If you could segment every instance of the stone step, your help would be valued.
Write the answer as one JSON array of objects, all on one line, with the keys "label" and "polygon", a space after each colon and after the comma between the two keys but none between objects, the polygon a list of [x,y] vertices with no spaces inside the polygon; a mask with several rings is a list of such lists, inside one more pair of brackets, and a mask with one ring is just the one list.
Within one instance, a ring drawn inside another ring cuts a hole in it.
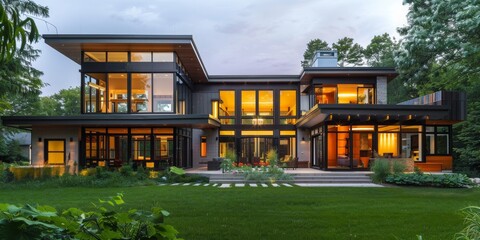
[{"label": "stone step", "polygon": [[371,183],[373,182],[369,179],[324,179],[320,180],[295,180],[294,183]]},{"label": "stone step", "polygon": [[348,178],[346,179],[355,178],[371,178],[368,176],[328,176],[322,175],[320,176],[292,176],[296,179],[304,179],[309,178],[314,179],[331,178]]}]

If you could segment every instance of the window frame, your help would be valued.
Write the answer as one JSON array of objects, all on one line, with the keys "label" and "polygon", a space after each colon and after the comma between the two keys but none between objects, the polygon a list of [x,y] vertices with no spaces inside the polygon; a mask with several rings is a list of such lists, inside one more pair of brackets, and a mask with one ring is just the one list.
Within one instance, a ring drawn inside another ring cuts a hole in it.
[{"label": "window frame", "polygon": [[[67,160],[66,157],[66,139],[56,138],[49,139],[51,138],[44,140],[44,161],[46,165],[65,165]],[[63,142],[63,163],[53,163],[55,164],[49,163],[49,161],[48,156],[50,152],[55,153],[59,153],[62,151],[49,151],[48,143],[51,141],[59,141]]]}]

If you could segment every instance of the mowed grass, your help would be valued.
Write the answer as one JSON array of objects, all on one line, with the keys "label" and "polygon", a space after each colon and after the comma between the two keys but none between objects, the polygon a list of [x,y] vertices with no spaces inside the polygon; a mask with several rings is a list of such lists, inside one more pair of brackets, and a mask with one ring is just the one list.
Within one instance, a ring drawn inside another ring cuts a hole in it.
[{"label": "mowed grass", "polygon": [[94,188],[0,189],[0,202],[20,204],[33,203],[52,205],[60,209],[71,207],[91,209],[91,202],[96,202],[100,198],[106,198],[120,192],[125,194],[126,207],[132,207],[141,209],[148,208],[157,203],[172,214],[165,221],[178,229],[184,239],[371,239],[416,239],[416,235],[422,235],[424,239],[452,239],[454,234],[462,229],[463,217],[460,212],[462,208],[472,205],[480,206],[480,189],[448,189],[392,187],[388,188],[307,188],[299,187],[263,188],[239,187],[223,189],[200,186],[149,186],[145,187],[111,188]]}]

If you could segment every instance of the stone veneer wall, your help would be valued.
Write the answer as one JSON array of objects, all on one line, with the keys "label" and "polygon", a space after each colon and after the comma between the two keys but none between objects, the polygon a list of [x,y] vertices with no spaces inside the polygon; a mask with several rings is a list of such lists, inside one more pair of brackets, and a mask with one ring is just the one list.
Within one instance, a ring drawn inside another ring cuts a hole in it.
[{"label": "stone veneer wall", "polygon": [[378,76],[376,82],[376,92],[377,104],[387,104],[387,77],[382,76]]}]

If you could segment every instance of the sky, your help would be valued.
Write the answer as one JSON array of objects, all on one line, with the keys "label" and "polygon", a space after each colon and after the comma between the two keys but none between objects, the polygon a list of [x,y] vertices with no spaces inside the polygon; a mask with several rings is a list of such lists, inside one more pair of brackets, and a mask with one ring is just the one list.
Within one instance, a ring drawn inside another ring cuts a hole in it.
[{"label": "sky", "polygon": [[[380,35],[386,32],[398,39],[397,28],[406,25],[407,6],[402,5],[402,0],[261,0],[178,0],[174,1],[154,0],[84,0],[80,1],[66,0],[35,0],[39,4],[48,6],[50,10],[50,17],[46,19],[50,24],[40,21],[36,21],[41,34],[167,34],[192,35],[198,50],[209,75],[243,74],[247,75],[264,74],[299,74],[301,70],[300,64],[307,44],[312,39],[319,38],[326,41],[330,44],[344,37],[351,37],[356,42],[365,47],[375,35]],[[43,95],[51,95],[62,89],[80,85],[80,66],[48,46],[42,40],[34,45],[43,52],[33,66],[44,72],[43,81],[49,85],[42,89]]]}]

